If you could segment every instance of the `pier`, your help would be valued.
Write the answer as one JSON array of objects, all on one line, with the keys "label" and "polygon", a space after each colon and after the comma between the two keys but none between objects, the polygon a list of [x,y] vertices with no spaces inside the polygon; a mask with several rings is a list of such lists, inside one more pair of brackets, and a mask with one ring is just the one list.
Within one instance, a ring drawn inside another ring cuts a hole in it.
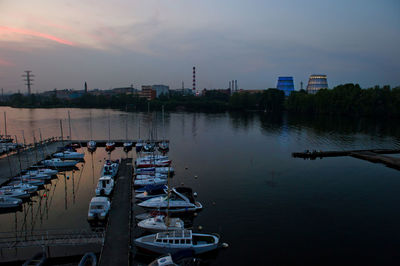
[{"label": "pier", "polygon": [[62,141],[58,138],[52,138],[46,140],[42,142],[27,146],[26,148],[22,148],[17,151],[2,157],[0,160],[0,185],[5,183],[12,177],[18,175],[22,171],[26,170],[33,165],[49,156],[54,153],[57,152],[57,148],[67,143]]},{"label": "pier", "polygon": [[297,158],[312,159],[328,157],[332,157],[349,156],[360,159],[375,163],[381,163],[391,168],[395,169],[400,170],[400,158],[393,157],[384,155],[385,154],[400,154],[400,149],[370,149],[368,150],[355,150],[333,151],[309,151],[292,153],[293,158]]},{"label": "pier", "polygon": [[126,159],[122,159],[119,170],[117,181],[114,189],[110,212],[109,215],[106,230],[105,240],[102,249],[99,261],[99,265],[129,265],[130,241],[130,233],[131,227],[130,223],[131,215],[131,196],[132,174],[132,158],[128,158]]},{"label": "pier", "polygon": [[[136,143],[140,140],[124,140],[118,139],[120,140],[93,140],[96,142],[96,146],[99,147],[105,147],[106,143],[110,141],[110,142],[114,142],[116,147],[123,147],[123,143],[126,142],[130,142],[134,144],[132,145],[136,145]],[[86,147],[89,140],[73,140],[70,142],[74,145],[81,147]],[[152,140],[151,142],[158,144],[159,143],[163,141],[168,142],[169,144],[169,140]],[[147,140],[142,140],[142,141],[146,142],[150,142]]]}]

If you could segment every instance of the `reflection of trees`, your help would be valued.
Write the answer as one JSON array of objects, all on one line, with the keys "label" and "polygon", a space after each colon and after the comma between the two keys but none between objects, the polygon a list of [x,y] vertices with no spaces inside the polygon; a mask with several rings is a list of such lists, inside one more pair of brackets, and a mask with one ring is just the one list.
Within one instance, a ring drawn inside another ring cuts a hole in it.
[{"label": "reflection of trees", "polygon": [[254,124],[254,120],[256,113],[252,112],[230,112],[229,115],[231,125],[234,130],[242,129],[248,130],[248,128]]}]

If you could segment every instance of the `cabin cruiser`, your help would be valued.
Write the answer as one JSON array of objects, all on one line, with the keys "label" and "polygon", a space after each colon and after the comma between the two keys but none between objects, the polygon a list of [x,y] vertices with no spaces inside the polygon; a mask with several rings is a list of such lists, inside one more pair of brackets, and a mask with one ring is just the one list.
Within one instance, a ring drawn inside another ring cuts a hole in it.
[{"label": "cabin cruiser", "polygon": [[0,191],[2,189],[17,189],[25,191],[28,193],[34,193],[38,190],[38,186],[28,184],[24,183],[18,183],[20,184],[10,185],[0,187]]},{"label": "cabin cruiser", "polygon": [[105,146],[106,151],[109,151],[110,152],[114,150],[115,148],[115,142],[110,142],[110,141],[106,143]]},{"label": "cabin cruiser", "polygon": [[87,149],[92,152],[96,150],[97,146],[96,147],[96,142],[92,140],[88,142],[87,143]]},{"label": "cabin cruiser", "polygon": [[163,211],[169,207],[169,212],[194,212],[202,209],[202,206],[200,202],[195,201],[193,194],[192,189],[187,187],[179,187],[175,188],[172,188],[170,196],[168,201],[168,196],[162,196],[149,199],[138,204],[138,206],[148,209],[159,209]]},{"label": "cabin cruiser", "polygon": [[106,197],[93,197],[89,205],[88,216],[88,220],[91,221],[98,219],[99,220],[104,220],[107,216],[110,209],[110,200]]},{"label": "cabin cruiser", "polygon": [[138,223],[138,227],[139,227],[148,231],[155,232],[165,231],[176,230],[184,229],[184,222],[179,218],[171,218],[167,216],[161,215],[159,215],[154,217],[143,220]]},{"label": "cabin cruiser", "polygon": [[22,200],[18,198],[9,197],[1,196],[0,197],[0,209],[10,208],[14,208],[18,207],[22,205]]},{"label": "cabin cruiser", "polygon": [[152,198],[162,196],[166,196],[167,194],[167,186],[165,185],[147,185],[149,186],[145,186],[145,190],[144,191],[140,193],[136,192],[135,199],[143,201]]},{"label": "cabin cruiser", "polygon": [[52,155],[54,158],[71,159],[75,159],[82,160],[84,157],[84,153],[80,153],[73,151],[66,150],[66,151],[59,152]]},{"label": "cabin cruiser", "polygon": [[153,178],[150,178],[146,179],[138,179],[134,181],[134,186],[138,186],[155,185],[163,185],[167,184],[167,179]]},{"label": "cabin cruiser", "polygon": [[107,161],[105,162],[102,170],[102,176],[108,175],[113,177],[114,178],[117,174],[119,166],[119,160],[113,161],[109,160],[105,160]]},{"label": "cabin cruiser", "polygon": [[0,196],[6,197],[21,198],[29,198],[31,194],[23,190],[19,189],[6,189],[0,188]]},{"label": "cabin cruiser", "polygon": [[111,194],[113,190],[114,186],[114,181],[112,177],[113,176],[101,176],[99,180],[95,192],[96,190],[96,196],[107,195],[107,196]]},{"label": "cabin cruiser", "polygon": [[195,254],[200,254],[211,251],[217,249],[220,237],[215,234],[206,234],[194,233],[190,230],[177,230],[173,231],[169,231],[145,236],[135,239],[134,242],[137,247],[153,252],[161,254],[170,253],[174,253],[181,250],[186,249],[192,249]]},{"label": "cabin cruiser", "polygon": [[71,167],[75,166],[78,162],[79,161],[73,160],[62,160],[59,158],[53,158],[51,159],[42,161],[43,165],[51,167]]}]

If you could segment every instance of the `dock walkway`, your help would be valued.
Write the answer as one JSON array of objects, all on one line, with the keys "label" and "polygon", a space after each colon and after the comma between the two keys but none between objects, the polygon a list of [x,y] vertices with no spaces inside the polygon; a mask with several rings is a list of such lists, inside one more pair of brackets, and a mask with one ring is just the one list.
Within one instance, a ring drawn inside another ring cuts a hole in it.
[{"label": "dock walkway", "polygon": [[105,240],[100,257],[99,265],[129,265],[130,227],[131,197],[132,171],[132,158],[128,158],[126,159],[122,159],[116,184],[114,190],[110,213],[106,230]]}]

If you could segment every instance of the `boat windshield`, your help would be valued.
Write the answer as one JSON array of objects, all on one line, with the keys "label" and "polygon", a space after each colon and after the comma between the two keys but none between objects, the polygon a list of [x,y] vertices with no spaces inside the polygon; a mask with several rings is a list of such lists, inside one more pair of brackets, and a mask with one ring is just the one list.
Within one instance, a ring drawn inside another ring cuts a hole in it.
[{"label": "boat windshield", "polygon": [[91,209],[94,210],[100,210],[104,209],[104,206],[102,205],[91,205]]}]

